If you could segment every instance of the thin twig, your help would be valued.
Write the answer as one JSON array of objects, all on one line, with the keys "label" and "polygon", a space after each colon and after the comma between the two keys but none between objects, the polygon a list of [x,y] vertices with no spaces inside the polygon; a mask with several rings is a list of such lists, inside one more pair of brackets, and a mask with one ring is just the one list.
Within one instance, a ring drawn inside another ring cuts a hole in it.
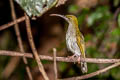
[{"label": "thin twig", "polygon": [[54,61],[54,80],[57,80],[57,70],[56,57],[56,48],[53,48],[53,53],[54,57],[53,55]]},{"label": "thin twig", "polygon": [[[81,57],[80,61],[84,61],[88,63],[97,63],[102,64],[100,63],[104,64],[109,63],[113,63],[120,62],[120,59],[102,59],[98,58],[100,59],[96,58],[84,58],[86,59],[82,58]],[[33,57],[32,53],[25,53],[21,54],[21,52],[11,51],[0,50],[0,55],[9,56],[14,56],[23,57],[24,56],[28,58],[33,58]],[[56,61],[67,62],[79,62],[75,59],[72,59],[72,60],[68,57],[56,57]],[[49,56],[41,55],[39,55],[40,59],[45,60],[53,61],[53,57]]]},{"label": "thin twig", "polygon": [[116,62],[118,63],[115,63],[103,69],[99,70],[95,72],[92,72],[92,73],[81,76],[69,78],[63,79],[58,79],[61,80],[77,80],[90,78],[92,77],[100,74],[107,71],[120,65],[120,62]]},{"label": "thin twig", "polygon": [[13,21],[8,23],[1,26],[0,27],[0,31],[8,28],[12,26],[17,23],[19,23],[25,20],[25,19],[24,15],[23,17],[21,17],[17,19],[15,20],[17,21]]},{"label": "thin twig", "polygon": [[39,69],[43,76],[45,80],[49,80],[48,76],[47,75],[41,62],[40,58],[36,49],[34,43],[31,30],[30,22],[29,18],[25,13],[25,15],[26,21],[25,19],[26,24],[26,28],[29,42],[30,45],[34,56],[36,61],[37,61],[37,62]]},{"label": "thin twig", "polygon": [[113,21],[114,19],[116,22],[117,17],[120,12],[120,7],[118,7],[115,12],[113,17]]},{"label": "thin twig", "polygon": [[6,80],[9,79],[9,78],[14,71],[18,65],[20,61],[20,58],[22,57],[12,57],[7,64],[1,74],[1,77]]},{"label": "thin twig", "polygon": [[[19,26],[16,20],[16,16],[15,11],[13,0],[10,0],[11,14],[14,22],[15,20],[16,23],[14,27],[17,38],[17,39],[19,46],[21,52],[24,53],[25,51],[24,50],[22,41],[20,33]],[[26,67],[26,71],[30,80],[34,80],[33,79],[30,69],[28,65],[28,61],[27,61],[26,57],[23,56],[23,62],[25,63]]]}]

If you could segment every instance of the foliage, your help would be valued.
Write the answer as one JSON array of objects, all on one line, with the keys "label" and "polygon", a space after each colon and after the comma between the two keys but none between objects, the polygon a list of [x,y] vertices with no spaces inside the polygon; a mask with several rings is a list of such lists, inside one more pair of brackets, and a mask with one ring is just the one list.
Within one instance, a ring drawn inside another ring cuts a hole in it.
[{"label": "foliage", "polygon": [[41,16],[43,14],[56,4],[57,0],[15,0],[25,11],[29,16]]}]

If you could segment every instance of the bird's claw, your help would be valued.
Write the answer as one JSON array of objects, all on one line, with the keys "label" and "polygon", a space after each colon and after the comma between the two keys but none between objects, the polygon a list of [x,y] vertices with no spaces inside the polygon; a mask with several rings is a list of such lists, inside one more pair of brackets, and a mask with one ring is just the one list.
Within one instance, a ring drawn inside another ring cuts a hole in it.
[{"label": "bird's claw", "polygon": [[74,65],[76,61],[75,58],[76,56],[77,58],[78,63],[80,63],[80,57],[77,57],[75,54],[71,56],[68,56],[69,59],[74,60]]},{"label": "bird's claw", "polygon": [[80,57],[77,59],[78,63],[79,65],[80,63]]}]

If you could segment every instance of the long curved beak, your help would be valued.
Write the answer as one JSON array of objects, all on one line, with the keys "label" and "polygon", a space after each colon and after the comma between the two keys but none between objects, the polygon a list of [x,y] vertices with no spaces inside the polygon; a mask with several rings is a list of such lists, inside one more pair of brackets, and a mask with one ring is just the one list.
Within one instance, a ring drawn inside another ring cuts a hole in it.
[{"label": "long curved beak", "polygon": [[64,19],[69,23],[70,23],[70,21],[66,16],[58,14],[50,14],[50,16],[58,16]]}]

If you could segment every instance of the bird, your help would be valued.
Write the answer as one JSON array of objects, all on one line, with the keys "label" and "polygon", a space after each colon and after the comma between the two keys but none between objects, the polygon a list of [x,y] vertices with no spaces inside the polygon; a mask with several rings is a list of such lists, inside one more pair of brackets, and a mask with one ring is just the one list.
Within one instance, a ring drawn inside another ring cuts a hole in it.
[{"label": "bird", "polygon": [[88,69],[87,68],[87,63],[84,61],[80,61],[80,57],[81,58],[85,59],[85,44],[84,37],[80,31],[78,25],[78,21],[76,16],[72,15],[65,15],[55,14],[51,14],[51,16],[58,16],[62,18],[68,22],[68,26],[66,34],[66,45],[69,52],[70,50],[73,54],[73,56],[71,56],[72,58],[77,57],[78,61],[79,64],[80,62],[81,68],[82,73],[87,73]]}]

